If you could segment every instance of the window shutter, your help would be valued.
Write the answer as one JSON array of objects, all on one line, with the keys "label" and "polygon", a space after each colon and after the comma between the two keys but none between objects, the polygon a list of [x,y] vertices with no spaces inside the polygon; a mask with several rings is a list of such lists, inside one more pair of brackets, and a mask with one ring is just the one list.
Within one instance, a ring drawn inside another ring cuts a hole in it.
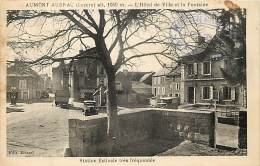
[{"label": "window shutter", "polygon": [[203,87],[201,87],[201,89],[200,98],[203,99]]},{"label": "window shutter", "polygon": [[222,101],[224,97],[223,92],[223,88],[225,87],[221,87],[220,90],[219,94],[220,92],[219,96],[219,100]]},{"label": "window shutter", "polygon": [[201,74],[203,75],[204,74],[203,67],[203,63],[201,63]]},{"label": "window shutter", "polygon": [[162,87],[162,95],[165,95],[165,87]]},{"label": "window shutter", "polygon": [[234,100],[235,100],[235,88],[232,88],[231,91],[231,99]]},{"label": "window shutter", "polygon": [[193,66],[194,71],[194,75],[197,75],[197,63],[194,63]]},{"label": "window shutter", "polygon": [[212,68],[212,61],[210,61],[210,74],[211,76]]},{"label": "window shutter", "polygon": [[213,86],[210,86],[210,99],[213,99]]},{"label": "window shutter", "polygon": [[217,90],[213,90],[213,98],[215,101],[219,101],[219,91]]}]

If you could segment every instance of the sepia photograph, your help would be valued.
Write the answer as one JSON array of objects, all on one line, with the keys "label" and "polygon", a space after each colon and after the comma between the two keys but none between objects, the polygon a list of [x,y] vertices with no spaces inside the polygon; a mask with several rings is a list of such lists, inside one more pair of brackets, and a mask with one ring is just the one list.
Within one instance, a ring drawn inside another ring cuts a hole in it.
[{"label": "sepia photograph", "polygon": [[180,10],[174,9],[109,9],[55,10],[10,10],[6,11],[7,49],[12,53],[6,59],[6,153],[8,157],[110,157],[133,156],[247,156],[247,67],[246,32],[247,10],[239,7],[223,8]]}]

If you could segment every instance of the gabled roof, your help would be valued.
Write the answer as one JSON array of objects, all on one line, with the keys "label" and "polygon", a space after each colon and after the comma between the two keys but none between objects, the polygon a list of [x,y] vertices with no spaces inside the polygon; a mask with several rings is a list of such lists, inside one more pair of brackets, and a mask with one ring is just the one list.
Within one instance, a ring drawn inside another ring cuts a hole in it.
[{"label": "gabled roof", "polygon": [[140,78],[139,82],[144,82],[151,77],[154,73],[155,72],[152,72],[145,74]]},{"label": "gabled roof", "polygon": [[195,60],[203,58],[205,54],[204,54],[205,52],[208,48],[208,44],[203,44],[197,47],[189,53],[188,53],[185,55],[181,57],[180,61],[184,61],[184,62],[186,61]]},{"label": "gabled roof", "polygon": [[163,76],[168,75],[171,71],[171,69],[167,68],[163,68],[157,72],[153,75],[154,77],[159,76]]},{"label": "gabled roof", "polygon": [[157,77],[158,76],[175,76],[180,75],[181,71],[180,68],[181,67],[177,65],[179,64],[173,63],[172,63],[171,67],[165,67],[160,70],[153,75],[153,76]]},{"label": "gabled roof", "polygon": [[[215,48],[220,44],[220,40],[221,36],[223,36],[222,31],[217,37],[217,34],[209,41],[208,42],[203,44],[196,48],[191,52],[181,57],[182,58],[178,61],[181,63],[185,62],[186,61],[199,60],[197,61],[204,59],[205,57],[206,56],[211,54],[212,56],[212,53],[217,54],[222,54]],[[225,56],[220,57],[222,58]]]},{"label": "gabled roof", "polygon": [[120,78],[123,74],[125,76],[132,81],[139,81],[144,75],[152,73],[150,72],[127,72],[126,76],[125,73],[121,71],[119,71],[116,75],[117,78]]},{"label": "gabled roof", "polygon": [[180,76],[181,74],[181,70],[180,66],[177,66],[176,68],[171,71],[171,72],[167,75],[172,77],[176,76]]},{"label": "gabled roof", "polygon": [[30,66],[24,63],[18,62],[14,64],[11,64],[13,65],[7,67],[7,76],[19,76],[40,77],[38,73],[33,70]]}]

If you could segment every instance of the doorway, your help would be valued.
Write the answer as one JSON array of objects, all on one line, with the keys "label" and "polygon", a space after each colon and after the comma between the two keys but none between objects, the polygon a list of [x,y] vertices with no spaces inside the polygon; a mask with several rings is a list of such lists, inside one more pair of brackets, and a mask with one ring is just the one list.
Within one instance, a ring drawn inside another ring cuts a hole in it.
[{"label": "doorway", "polygon": [[188,103],[194,103],[195,99],[195,88],[193,87],[188,87]]}]

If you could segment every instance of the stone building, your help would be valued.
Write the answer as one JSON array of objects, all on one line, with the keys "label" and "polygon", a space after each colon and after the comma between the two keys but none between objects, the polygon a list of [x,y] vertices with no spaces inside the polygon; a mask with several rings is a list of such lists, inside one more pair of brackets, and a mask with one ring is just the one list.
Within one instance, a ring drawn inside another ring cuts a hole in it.
[{"label": "stone building", "polygon": [[151,87],[152,81],[152,76],[155,72],[130,72],[126,70],[122,71],[119,71],[116,75],[116,87],[118,99],[118,103],[121,105],[130,104],[138,104],[142,103],[143,104],[147,104],[148,102],[148,98],[151,97],[152,93],[152,85]]},{"label": "stone building", "polygon": [[228,58],[211,49],[207,48],[203,49],[195,50],[190,54],[182,57],[181,74],[182,81],[181,84],[181,88],[183,92],[180,97],[182,104],[189,103],[193,104],[196,103],[212,103],[215,101],[220,104],[231,104],[242,105],[244,101],[243,88],[239,85],[231,85],[224,77],[222,71],[228,69],[230,61]]},{"label": "stone building", "polygon": [[44,86],[44,82],[40,75],[36,72],[28,65],[22,62],[16,61],[15,63],[7,65],[7,85],[6,89],[7,93],[7,101],[11,100],[10,99],[11,90],[15,90],[17,93],[18,101],[27,101],[35,99],[39,99],[41,97],[41,93],[43,90]]},{"label": "stone building", "polygon": [[[79,54],[75,56],[73,60],[71,60],[66,64],[62,60],[58,67],[52,69],[53,83],[53,90],[69,90],[70,94],[71,101],[93,100],[94,98],[93,94],[97,91],[100,84],[107,85],[106,74],[102,64],[95,58],[95,48],[91,48],[85,52],[80,51]],[[86,54],[92,56],[93,58],[86,57]],[[102,98],[105,98],[104,94]]]},{"label": "stone building", "polygon": [[69,90],[69,65],[64,63],[64,61],[63,61],[59,62],[59,63],[57,67],[52,67],[52,89],[54,93],[58,90],[70,91]]},{"label": "stone building", "polygon": [[[172,68],[163,68],[159,71],[153,75],[153,82],[152,86],[153,90],[152,89],[153,96],[158,97],[156,98],[167,97],[180,97],[180,80],[181,82],[180,68],[178,67],[174,67]],[[174,68],[176,69],[173,69]]]}]

